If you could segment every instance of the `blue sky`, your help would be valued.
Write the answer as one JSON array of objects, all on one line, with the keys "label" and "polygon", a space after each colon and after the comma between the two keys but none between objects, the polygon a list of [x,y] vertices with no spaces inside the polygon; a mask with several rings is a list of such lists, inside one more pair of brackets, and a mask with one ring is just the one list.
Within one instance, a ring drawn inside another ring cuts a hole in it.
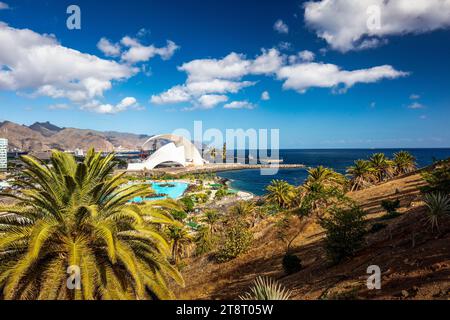
[{"label": "blue sky", "polygon": [[[0,119],[26,124],[38,121],[50,121],[60,126],[152,134],[166,132],[179,128],[192,129],[194,120],[202,120],[204,128],[280,129],[281,148],[450,147],[450,62],[448,58],[450,51],[450,2],[437,0],[398,1],[401,5],[386,5],[382,0],[352,1],[332,0],[319,11],[317,6],[323,2],[233,0],[135,1],[63,1],[3,0],[0,7]],[[77,4],[81,10],[81,30],[69,30],[66,26],[66,9],[71,4]],[[379,5],[381,25],[373,30],[367,28],[367,8],[374,4]]]}]

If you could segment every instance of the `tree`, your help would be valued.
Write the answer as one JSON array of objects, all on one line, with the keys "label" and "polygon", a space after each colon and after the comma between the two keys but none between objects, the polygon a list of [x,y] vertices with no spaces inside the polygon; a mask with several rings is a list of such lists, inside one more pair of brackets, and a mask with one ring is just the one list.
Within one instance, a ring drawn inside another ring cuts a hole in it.
[{"label": "tree", "polygon": [[266,198],[269,202],[277,204],[281,208],[286,209],[290,207],[294,199],[295,195],[295,188],[291,185],[285,181],[281,180],[273,180],[269,186],[268,185],[266,189],[268,193],[266,196]]},{"label": "tree", "polygon": [[358,206],[353,206],[349,208],[335,207],[331,208],[329,216],[320,219],[320,223],[326,232],[325,246],[329,257],[335,263],[339,262],[343,259],[353,255],[362,245],[365,232],[365,222],[364,218],[365,214]]},{"label": "tree", "polygon": [[326,186],[344,186],[345,182],[345,177],[342,175],[336,172],[332,169],[323,167],[324,166],[319,166],[308,170],[308,177],[305,183],[306,185],[313,184],[320,184]]},{"label": "tree", "polygon": [[[16,205],[0,207],[0,221],[2,236],[0,240],[0,288],[5,299],[125,299],[170,298],[172,295],[163,278],[170,277],[182,285],[183,281],[177,270],[169,263],[170,247],[160,230],[163,225],[171,226],[175,223],[168,212],[164,210],[164,202],[155,202],[155,206],[139,206],[128,203],[131,198],[145,195],[148,191],[148,185],[127,185],[121,174],[112,176],[115,163],[113,154],[104,157],[90,149],[82,163],[77,163],[73,156],[56,150],[51,155],[51,166],[43,164],[40,160],[27,156],[21,158],[26,167],[22,174],[26,177],[18,182],[23,188],[18,195],[5,195],[17,199]],[[81,290],[70,290],[66,284],[68,266],[77,266],[80,270]]]},{"label": "tree", "polygon": [[362,160],[356,160],[353,165],[347,169],[347,174],[350,178],[350,186],[351,184],[350,190],[353,191],[363,189],[367,185],[368,185],[376,180],[375,174],[375,170],[368,161]]},{"label": "tree", "polygon": [[172,258],[177,265],[179,261],[184,255],[187,251],[187,246],[191,243],[193,239],[186,227],[178,226],[169,226],[167,229],[167,234],[171,242],[172,246]]},{"label": "tree", "polygon": [[213,147],[210,151],[210,155],[212,160],[214,161],[216,159],[217,153],[216,148]]},{"label": "tree", "polygon": [[394,168],[396,174],[405,174],[414,171],[416,168],[416,160],[414,156],[408,152],[406,151],[400,151],[394,154],[393,164]]},{"label": "tree", "polygon": [[381,153],[375,153],[370,157],[369,161],[376,177],[378,182],[381,182],[393,176],[393,162],[386,157],[385,154]]},{"label": "tree", "polygon": [[225,164],[227,157],[227,147],[226,143],[223,144],[222,153],[222,159]]},{"label": "tree", "polygon": [[217,223],[220,219],[220,217],[219,213],[215,210],[211,209],[204,212],[204,216],[202,220],[201,221],[207,225],[211,233],[213,233],[217,231],[216,228]]}]

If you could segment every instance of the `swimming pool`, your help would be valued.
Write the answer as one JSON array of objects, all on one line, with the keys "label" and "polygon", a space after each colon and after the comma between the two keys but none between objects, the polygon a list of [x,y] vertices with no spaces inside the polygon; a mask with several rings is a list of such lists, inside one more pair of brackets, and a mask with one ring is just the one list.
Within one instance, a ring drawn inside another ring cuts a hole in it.
[{"label": "swimming pool", "polygon": [[151,182],[150,185],[153,191],[157,194],[165,194],[166,196],[147,198],[142,199],[142,197],[136,197],[131,201],[137,203],[145,201],[158,200],[166,199],[167,198],[176,199],[181,197],[187,189],[189,185],[188,183],[180,182]]}]

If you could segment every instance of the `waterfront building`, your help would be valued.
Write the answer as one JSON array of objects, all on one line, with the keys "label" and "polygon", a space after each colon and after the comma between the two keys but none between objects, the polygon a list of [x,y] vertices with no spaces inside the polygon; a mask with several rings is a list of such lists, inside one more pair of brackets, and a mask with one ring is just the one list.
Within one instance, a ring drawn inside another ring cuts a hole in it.
[{"label": "waterfront building", "polygon": [[8,140],[3,138],[0,138],[0,170],[6,170],[7,168],[7,163],[8,145]]}]

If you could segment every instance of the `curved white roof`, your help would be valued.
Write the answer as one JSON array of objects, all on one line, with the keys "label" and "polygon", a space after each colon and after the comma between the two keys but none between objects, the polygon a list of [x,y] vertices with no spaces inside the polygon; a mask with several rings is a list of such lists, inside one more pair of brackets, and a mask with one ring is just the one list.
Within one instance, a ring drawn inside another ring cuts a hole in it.
[{"label": "curved white roof", "polygon": [[150,170],[163,163],[170,162],[177,163],[185,167],[189,165],[201,166],[205,163],[199,151],[191,141],[181,136],[170,134],[160,134],[162,135],[157,135],[150,138],[143,144],[142,149],[145,150],[150,150],[149,145],[152,142],[159,140],[168,140],[170,142],[156,150],[148,159],[141,163],[132,163],[128,165],[128,170],[133,171],[138,171],[146,169]]}]

